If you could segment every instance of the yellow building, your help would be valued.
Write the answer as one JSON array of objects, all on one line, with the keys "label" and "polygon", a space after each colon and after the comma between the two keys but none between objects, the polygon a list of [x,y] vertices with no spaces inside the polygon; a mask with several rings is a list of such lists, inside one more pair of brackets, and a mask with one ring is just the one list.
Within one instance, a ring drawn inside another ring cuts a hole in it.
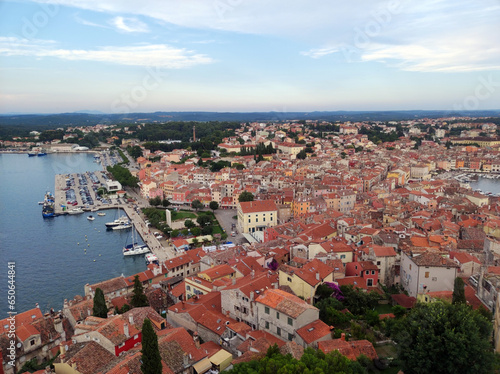
[{"label": "yellow building", "polygon": [[206,280],[198,277],[185,277],[185,285],[186,297],[189,298],[195,295],[202,295],[210,293],[212,290],[212,284]]},{"label": "yellow building", "polygon": [[296,295],[311,303],[313,303],[317,287],[324,282],[333,282],[334,269],[315,259],[306,264],[300,268],[290,266],[282,265],[279,271],[279,282],[280,286],[289,286]]},{"label": "yellow building", "polygon": [[278,210],[275,202],[271,200],[264,200],[260,201],[242,202],[237,204],[237,208],[238,224],[243,233],[250,233],[258,231],[263,231],[269,227],[273,227],[277,225],[277,214]]},{"label": "yellow building", "polygon": [[293,201],[292,210],[294,218],[297,218],[307,214],[309,210],[310,204],[310,200],[308,199],[299,198],[299,199]]},{"label": "yellow building", "polygon": [[227,278],[234,278],[236,275],[236,271],[227,264],[221,264],[223,265],[218,265],[210,268],[204,271],[198,272],[197,276],[211,283],[218,279]]}]

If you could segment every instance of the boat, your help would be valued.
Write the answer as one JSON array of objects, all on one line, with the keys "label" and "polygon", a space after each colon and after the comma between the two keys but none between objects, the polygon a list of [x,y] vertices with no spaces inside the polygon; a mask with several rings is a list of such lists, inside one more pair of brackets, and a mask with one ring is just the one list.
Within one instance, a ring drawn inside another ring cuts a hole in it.
[{"label": "boat", "polygon": [[107,214],[104,212],[98,212],[97,215],[100,216],[104,216]]},{"label": "boat", "polygon": [[130,224],[128,217],[124,216],[122,216],[118,218],[111,222],[105,223],[105,225],[106,227],[111,229],[117,226],[118,226],[126,224]]},{"label": "boat", "polygon": [[38,205],[43,205],[44,203],[44,201],[40,201],[39,203],[38,201]]},{"label": "boat", "polygon": [[33,157],[37,155],[37,153],[33,151],[29,151],[31,152],[28,152],[28,156],[31,157]]},{"label": "boat", "polygon": [[115,226],[112,227],[112,230],[121,230],[128,229],[132,228],[132,223],[131,225],[129,221],[128,223],[126,223]]},{"label": "boat", "polygon": [[132,239],[132,243],[127,245],[123,248],[123,255],[125,256],[138,255],[145,254],[150,252],[150,250],[147,245],[143,244],[143,245],[138,244],[136,240],[137,233],[135,227],[133,227],[132,233],[131,235]]},{"label": "boat", "polygon": [[37,155],[38,157],[45,156],[48,154],[44,152],[39,152]]},{"label": "boat", "polygon": [[55,208],[54,210],[55,204],[55,199],[51,192],[46,192],[43,203],[42,214],[43,218],[47,218],[54,217],[55,215]]},{"label": "boat", "polygon": [[68,211],[68,214],[79,214],[84,213],[83,209],[79,207],[75,208],[74,208]]},{"label": "boat", "polygon": [[96,218],[91,215],[90,215],[86,218],[90,221],[96,220],[94,219]]}]

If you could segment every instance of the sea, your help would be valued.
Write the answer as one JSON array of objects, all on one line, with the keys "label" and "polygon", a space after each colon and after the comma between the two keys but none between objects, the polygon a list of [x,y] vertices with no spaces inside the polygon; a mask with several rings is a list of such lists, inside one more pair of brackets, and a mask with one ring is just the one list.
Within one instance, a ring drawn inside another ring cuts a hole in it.
[{"label": "sea", "polygon": [[[86,218],[90,213],[61,216],[46,219],[42,218],[42,206],[37,203],[43,200],[46,191],[54,192],[55,174],[63,174],[102,170],[101,165],[94,162],[94,155],[87,153],[75,154],[51,154],[41,157],[30,157],[26,154],[0,154],[0,318],[6,318],[8,311],[23,312],[38,305],[44,313],[52,308],[56,311],[62,310],[64,299],[72,300],[75,295],[84,295],[84,284],[91,284],[122,275],[129,276],[145,270],[146,266],[143,256],[122,256],[122,247],[132,242],[130,231],[106,231],[105,223],[114,220],[120,213],[115,209],[106,210],[106,216],[98,216],[94,213],[95,221],[90,221]],[[8,266],[14,263],[15,277],[15,303],[13,310],[8,303]]]}]

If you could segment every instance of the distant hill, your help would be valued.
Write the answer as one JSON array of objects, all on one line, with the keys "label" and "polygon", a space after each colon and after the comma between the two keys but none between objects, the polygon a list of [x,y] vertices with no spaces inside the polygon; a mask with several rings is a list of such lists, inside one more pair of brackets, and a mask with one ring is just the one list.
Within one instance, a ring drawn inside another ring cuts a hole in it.
[{"label": "distant hill", "polygon": [[21,126],[41,130],[58,127],[75,126],[88,126],[100,123],[126,123],[149,122],[186,121],[198,121],[202,122],[213,121],[236,121],[243,122],[266,121],[309,120],[343,121],[384,121],[447,117],[453,116],[458,117],[466,116],[475,117],[500,117],[500,110],[466,111],[461,112],[420,110],[416,111],[324,111],[302,112],[163,112],[119,114],[106,114],[95,111],[86,110],[72,113],[50,114],[43,115],[39,114],[0,115],[0,126]]}]

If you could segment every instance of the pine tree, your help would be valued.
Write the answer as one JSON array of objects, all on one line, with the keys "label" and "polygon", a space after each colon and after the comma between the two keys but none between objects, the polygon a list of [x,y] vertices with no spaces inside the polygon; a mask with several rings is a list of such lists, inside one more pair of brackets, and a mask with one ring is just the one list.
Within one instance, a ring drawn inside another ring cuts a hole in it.
[{"label": "pine tree", "polygon": [[134,283],[133,294],[131,302],[132,307],[141,307],[148,306],[149,304],[146,295],[144,294],[143,287],[139,279],[138,275],[136,275],[134,279]]},{"label": "pine tree", "polygon": [[108,308],[107,308],[103,292],[100,288],[97,288],[95,292],[94,298],[93,301],[93,316],[94,316],[102,318],[107,318],[107,316]]},{"label": "pine tree", "polygon": [[146,318],[144,321],[142,328],[142,349],[141,351],[142,355],[141,359],[142,363],[141,366],[141,370],[143,374],[158,374],[162,373],[162,365],[160,353],[159,354],[158,340],[157,336],[153,328],[150,320]]},{"label": "pine tree", "polygon": [[454,284],[454,288],[452,298],[452,304],[466,304],[465,292],[464,287],[464,283],[462,279],[463,278],[457,277],[455,280]]}]

